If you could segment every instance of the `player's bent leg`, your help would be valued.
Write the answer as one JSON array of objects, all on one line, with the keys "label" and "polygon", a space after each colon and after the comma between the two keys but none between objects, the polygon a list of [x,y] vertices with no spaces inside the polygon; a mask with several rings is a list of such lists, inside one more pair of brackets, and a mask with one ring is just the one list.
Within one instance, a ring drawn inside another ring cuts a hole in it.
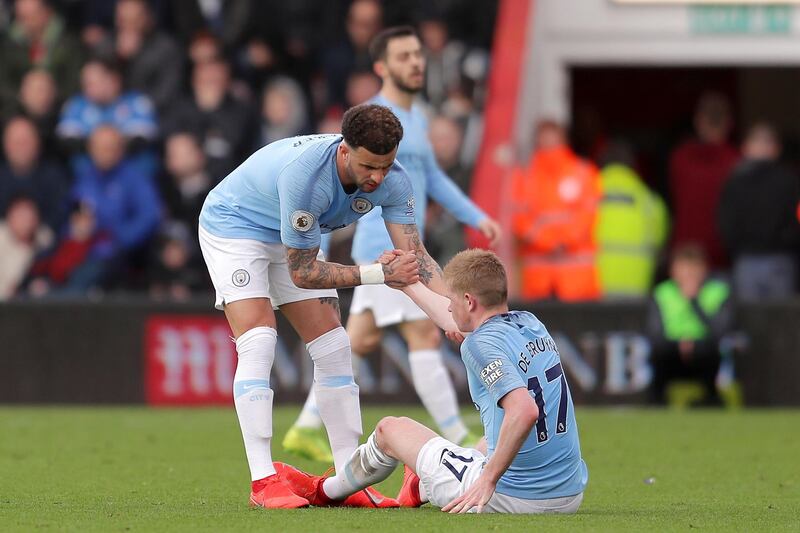
[{"label": "player's bent leg", "polygon": [[375,433],[377,447],[385,454],[409,466],[415,470],[418,455],[420,450],[428,441],[439,436],[433,430],[414,420],[407,417],[383,417],[376,426]]},{"label": "player's bent leg", "polygon": [[473,441],[478,440],[469,435],[468,429],[461,419],[456,392],[449,374],[445,366],[440,348],[441,344],[441,335],[439,330],[430,319],[406,322],[399,325],[400,331],[409,346],[409,360],[414,387],[423,404],[434,419],[443,436],[450,441],[461,444],[468,440]]}]

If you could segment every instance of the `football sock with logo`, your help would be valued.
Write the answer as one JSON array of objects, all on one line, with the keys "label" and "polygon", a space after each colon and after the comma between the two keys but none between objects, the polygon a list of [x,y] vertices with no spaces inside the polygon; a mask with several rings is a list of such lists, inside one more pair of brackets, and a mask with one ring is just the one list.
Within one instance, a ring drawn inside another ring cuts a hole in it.
[{"label": "football sock with logo", "polygon": [[425,407],[437,424],[444,438],[458,444],[467,436],[468,431],[459,414],[457,398],[453,384],[444,363],[440,349],[435,349],[410,351],[409,356],[412,378],[415,389]]},{"label": "football sock with logo", "polygon": [[307,344],[307,349],[314,362],[314,386],[318,409],[325,426],[331,446],[336,472],[340,472],[358,445],[358,440],[362,433],[362,429],[358,390],[353,378],[349,339],[343,327],[337,327]]},{"label": "football sock with logo", "polygon": [[238,361],[233,384],[235,406],[241,429],[252,480],[258,480],[276,473],[272,463],[270,446],[272,434],[272,410],[273,392],[269,387],[269,379],[272,364],[274,360],[277,332],[272,328],[261,326],[249,330],[236,339],[236,347],[238,355]]},{"label": "football sock with logo", "polygon": [[[314,391],[314,387],[312,386],[299,416],[294,425],[301,428],[320,429],[323,424],[319,412]],[[354,378],[358,379],[358,370],[360,366],[361,356],[352,352],[352,365]]]},{"label": "football sock with logo", "polygon": [[330,498],[336,500],[342,499],[354,493],[367,487],[380,482],[389,477],[398,465],[398,461],[384,453],[377,445],[374,431],[368,438],[366,443],[358,447],[351,457],[344,466],[343,471],[337,471],[337,476],[326,479],[323,484],[323,491]]}]

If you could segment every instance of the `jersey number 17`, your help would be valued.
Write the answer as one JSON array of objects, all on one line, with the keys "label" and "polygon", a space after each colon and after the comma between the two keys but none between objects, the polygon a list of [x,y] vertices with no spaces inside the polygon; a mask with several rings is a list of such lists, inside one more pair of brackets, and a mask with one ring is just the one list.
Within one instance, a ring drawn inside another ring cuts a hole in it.
[{"label": "jersey number 17", "polygon": [[[560,378],[560,397],[557,414],[556,434],[561,434],[567,431],[568,390],[566,380],[560,363],[558,363],[545,371],[545,376],[548,383],[552,382]],[[532,393],[539,411],[539,415],[536,423],[537,443],[545,442],[548,438],[548,432],[546,422],[546,416],[545,403],[543,395],[543,391],[538,377],[529,378],[527,387]]]}]

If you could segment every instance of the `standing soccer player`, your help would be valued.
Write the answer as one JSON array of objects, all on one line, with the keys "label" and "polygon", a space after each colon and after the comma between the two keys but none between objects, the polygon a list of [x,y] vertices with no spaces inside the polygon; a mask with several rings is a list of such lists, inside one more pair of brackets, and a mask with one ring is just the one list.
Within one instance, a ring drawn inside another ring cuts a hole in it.
[{"label": "standing soccer player", "polygon": [[[201,211],[199,235],[202,252],[216,291],[216,307],[224,311],[235,338],[239,362],[234,377],[234,398],[252,478],[251,504],[275,509],[307,506],[309,501],[295,496],[274,471],[271,454],[273,392],[268,385],[275,354],[276,322],[273,309],[280,309],[303,340],[314,363],[314,388],[333,452],[335,466],[339,473],[358,445],[361,429],[358,389],[352,375],[350,343],[340,321],[336,288],[388,283],[399,287],[422,280],[443,292],[439,268],[424,249],[414,222],[414,200],[411,185],[401,166],[395,163],[396,150],[403,133],[399,120],[387,107],[363,104],[345,112],[341,135],[322,135],[295,137],[274,142],[258,150],[210,192]],[[347,266],[323,261],[319,250],[321,234],[351,224],[377,206],[382,206],[382,219],[396,247],[417,254],[389,258],[378,264]],[[397,503],[362,491],[352,496],[343,504],[357,506],[391,506]],[[348,495],[331,490],[327,495],[339,500]]]},{"label": "standing soccer player", "polygon": [[[388,417],[381,420],[364,445],[360,446],[337,479],[347,484],[347,490],[354,492],[388,477],[400,461],[407,467],[398,499],[402,506],[417,507],[428,501],[448,512],[551,513],[575,513],[581,504],[588,479],[588,470],[582,458],[573,404],[556,345],[543,324],[530,312],[509,311],[507,303],[507,278],[502,264],[494,253],[480,250],[466,250],[456,255],[444,269],[448,298],[438,295],[418,283],[402,289],[441,327],[449,332],[471,332],[461,344],[462,358],[466,367],[471,398],[478,408],[485,432],[486,446],[483,451],[458,446],[412,419]],[[295,492],[318,506],[328,502],[318,488],[329,482],[323,477],[309,475],[282,463],[275,464]]]},{"label": "standing soccer player", "polygon": [[[387,29],[376,36],[370,46],[375,72],[383,79],[382,90],[371,102],[389,107],[398,117],[403,126],[404,136],[397,153],[397,159],[409,174],[416,201],[416,223],[422,235],[428,195],[463,223],[479,229],[494,246],[500,237],[500,226],[477,207],[440,168],[435,159],[428,137],[426,116],[413,100],[423,87],[425,62],[421,43],[413,27],[401,26]],[[468,431],[459,414],[456,394],[440,352],[441,333],[420,308],[404,294],[385,286],[356,286],[347,324],[347,331],[353,347],[354,367],[358,368],[358,359],[378,348],[382,337],[382,328],[396,324],[408,347],[412,379],[416,392],[446,438],[457,443],[469,442]],[[330,452],[321,431],[322,424],[312,389],[300,416],[283,441],[284,448],[299,455],[322,461],[330,461]],[[390,236],[382,224],[378,223],[381,209],[376,209],[358,221],[351,254],[357,264],[366,265],[376,260],[384,250],[392,248]]]}]

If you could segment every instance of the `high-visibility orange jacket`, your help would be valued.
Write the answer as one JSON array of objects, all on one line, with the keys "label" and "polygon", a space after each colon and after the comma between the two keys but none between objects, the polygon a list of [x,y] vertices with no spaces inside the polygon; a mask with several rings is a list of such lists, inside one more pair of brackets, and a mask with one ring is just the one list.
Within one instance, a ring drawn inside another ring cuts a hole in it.
[{"label": "high-visibility orange jacket", "polygon": [[522,296],[528,298],[546,298],[553,295],[565,300],[596,299],[600,294],[594,255],[595,250],[594,231],[601,192],[600,174],[594,165],[578,157],[566,146],[536,151],[527,168],[516,170],[512,176],[512,230],[517,242],[516,254],[521,264],[522,280],[521,288]]}]

